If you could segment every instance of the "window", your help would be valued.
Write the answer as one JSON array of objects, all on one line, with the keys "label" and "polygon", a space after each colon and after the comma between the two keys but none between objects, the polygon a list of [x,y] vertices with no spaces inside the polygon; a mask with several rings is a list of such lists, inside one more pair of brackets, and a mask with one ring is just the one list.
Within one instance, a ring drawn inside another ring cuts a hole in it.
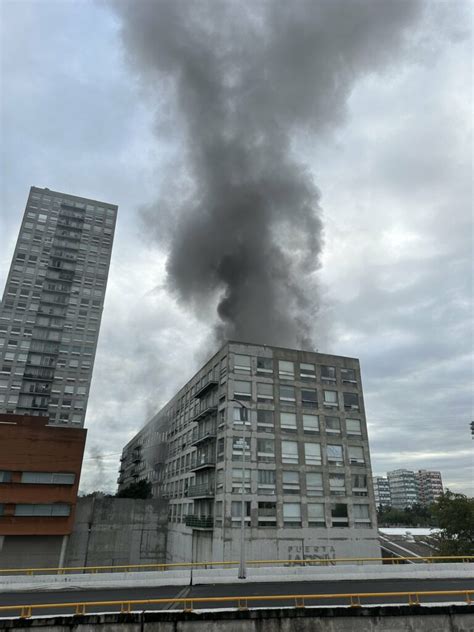
[{"label": "window", "polygon": [[327,444],[327,460],[328,464],[342,466],[343,464],[343,449],[341,445],[331,445]]},{"label": "window", "polygon": [[348,446],[348,450],[349,460],[350,464],[365,464],[365,459],[364,454],[363,447],[359,446]]},{"label": "window", "polygon": [[325,527],[326,525],[325,519],[324,504],[322,503],[307,503],[308,519],[308,526],[320,526]]},{"label": "window", "polygon": [[242,493],[242,489],[243,481],[242,477],[244,472],[245,479],[244,486],[244,493],[250,493],[251,489],[251,473],[250,469],[241,469],[232,469],[232,493]]},{"label": "window", "polygon": [[224,438],[219,438],[217,442],[217,461],[222,461],[224,460],[225,452],[225,442]]},{"label": "window", "polygon": [[330,495],[346,495],[345,478],[345,474],[329,473],[329,479]]},{"label": "window", "polygon": [[326,433],[329,434],[335,434],[339,435],[341,432],[341,428],[340,419],[337,417],[325,417]]},{"label": "window", "polygon": [[75,478],[75,474],[71,473],[57,473],[35,472],[23,472],[21,478],[21,483],[42,484],[56,484],[70,485],[74,484]]},{"label": "window", "polygon": [[276,492],[276,474],[275,470],[266,470],[258,469],[258,476],[257,493],[264,495],[274,495]]},{"label": "window", "polygon": [[331,382],[335,382],[336,380],[336,368],[333,366],[321,366],[321,381],[326,383]]},{"label": "window", "polygon": [[301,507],[300,503],[283,503],[283,513],[284,527],[301,527]]},{"label": "window", "polygon": [[345,409],[356,410],[360,410],[359,401],[359,397],[357,393],[343,393],[344,405]]},{"label": "window", "polygon": [[268,383],[257,383],[257,400],[262,403],[273,403],[273,385]]},{"label": "window", "polygon": [[356,378],[356,374],[355,369],[345,368],[341,368],[341,376],[342,382],[351,383],[357,383]]},{"label": "window", "polygon": [[278,364],[279,366],[279,375],[280,379],[289,379],[294,380],[294,363],[287,361],[279,360]]},{"label": "window", "polygon": [[0,503],[0,516],[4,515],[4,504]]},{"label": "window", "polygon": [[302,389],[301,392],[302,406],[306,408],[317,408],[317,393],[315,389]]},{"label": "window", "polygon": [[304,363],[300,363],[300,376],[302,380],[315,380],[316,378],[316,371],[315,366],[314,364]]},{"label": "window", "polygon": [[273,411],[267,410],[257,410],[257,431],[270,432],[274,432],[274,415]]},{"label": "window", "polygon": [[258,503],[258,527],[276,527],[277,525],[276,502],[268,502],[264,501]]},{"label": "window", "polygon": [[249,413],[248,409],[241,406],[233,406],[233,422],[235,426],[242,426],[244,425],[249,426],[252,424],[249,420]]},{"label": "window", "polygon": [[280,402],[285,403],[295,403],[296,399],[295,398],[295,388],[292,386],[280,385],[279,390],[279,394]]},{"label": "window", "polygon": [[274,440],[270,439],[258,438],[257,441],[257,461],[262,462],[275,462]]},{"label": "window", "polygon": [[327,407],[338,407],[338,395],[337,391],[328,390],[324,390],[324,406]]},{"label": "window", "polygon": [[295,471],[288,471],[284,470],[282,473],[282,478],[283,494],[299,494],[300,492],[299,472]]},{"label": "window", "polygon": [[242,355],[234,354],[234,372],[245,373],[249,374],[251,369],[251,360],[250,356],[246,355]]},{"label": "window", "polygon": [[[237,526],[241,523],[242,509],[242,504],[241,500],[236,501],[231,501],[231,515],[233,526]],[[251,510],[251,501],[244,501],[244,521],[248,523],[250,522]]]},{"label": "window", "polygon": [[282,430],[293,432],[296,432],[297,428],[296,421],[296,413],[289,413],[281,412],[280,415],[280,425]]},{"label": "window", "polygon": [[272,358],[257,357],[257,375],[273,375],[273,362]]},{"label": "window", "polygon": [[347,435],[354,435],[361,436],[362,432],[361,431],[361,423],[360,419],[346,419],[346,427]]},{"label": "window", "polygon": [[281,441],[282,457],[282,463],[294,464],[298,464],[298,445],[296,441]]},{"label": "window", "polygon": [[219,493],[219,491],[223,491],[224,483],[224,470],[222,469],[218,469],[216,473],[216,489]]},{"label": "window", "polygon": [[251,382],[247,381],[242,381],[236,380],[234,383],[234,398],[238,400],[251,400]]},{"label": "window", "polygon": [[63,503],[56,503],[54,504],[17,504],[15,507],[15,516],[45,516],[49,517],[70,516],[70,506]]},{"label": "window", "polygon": [[305,433],[319,433],[319,417],[316,415],[307,414],[303,414],[302,419],[303,417],[303,429]]},{"label": "window", "polygon": [[368,496],[367,483],[367,476],[364,474],[352,474],[352,494],[355,496]]},{"label": "window", "polygon": [[321,448],[320,444],[316,443],[309,443],[305,442],[304,446],[305,452],[305,463],[308,465],[321,465],[322,462],[321,457]]},{"label": "window", "polygon": [[369,527],[371,523],[369,509],[369,505],[365,504],[354,504],[353,509],[353,514],[355,526],[364,526]]},{"label": "window", "polygon": [[335,503],[331,505],[331,511],[332,527],[341,527],[348,526],[348,515],[347,504],[343,503]]},{"label": "window", "polygon": [[7,483],[11,482],[11,472],[9,471],[0,471],[0,483]]},{"label": "window", "polygon": [[318,472],[310,472],[306,474],[306,490],[307,496],[323,496],[323,480],[322,473]]}]

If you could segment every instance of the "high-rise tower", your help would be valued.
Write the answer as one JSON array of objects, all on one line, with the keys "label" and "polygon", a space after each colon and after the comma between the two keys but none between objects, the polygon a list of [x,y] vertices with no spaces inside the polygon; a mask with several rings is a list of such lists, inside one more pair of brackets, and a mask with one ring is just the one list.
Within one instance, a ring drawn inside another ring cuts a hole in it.
[{"label": "high-rise tower", "polygon": [[84,422],[102,313],[118,206],[45,189],[31,187],[0,309],[0,413],[49,416],[49,424],[83,426]]}]

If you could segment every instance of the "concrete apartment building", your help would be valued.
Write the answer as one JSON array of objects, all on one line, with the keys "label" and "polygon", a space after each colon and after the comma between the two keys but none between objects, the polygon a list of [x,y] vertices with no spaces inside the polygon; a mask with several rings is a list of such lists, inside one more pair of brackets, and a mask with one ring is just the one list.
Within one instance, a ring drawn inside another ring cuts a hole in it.
[{"label": "concrete apartment building", "polygon": [[[118,206],[31,186],[0,308],[0,447],[0,564],[14,550],[32,558],[40,548],[52,550],[71,532],[85,440],[84,422],[104,300]],[[49,547],[40,537],[57,538]],[[14,537],[22,538],[19,544]]]},{"label": "concrete apartment building", "polygon": [[386,477],[378,476],[373,477],[374,495],[377,510],[382,506],[386,507],[390,507],[392,503],[390,487],[388,479]]},{"label": "concrete apartment building", "polygon": [[441,472],[437,471],[419,470],[415,473],[418,487],[419,503],[424,505],[428,505],[436,501],[443,493],[443,488]]},{"label": "concrete apartment building", "polygon": [[387,473],[387,478],[389,483],[391,496],[391,506],[398,509],[404,509],[418,503],[418,486],[416,477],[413,471],[405,469],[398,469]]},{"label": "concrete apartment building", "polygon": [[49,423],[82,427],[84,422],[104,300],[116,220],[117,206],[36,187],[31,187],[0,309],[0,412],[34,415],[48,415]]},{"label": "concrete apartment building", "polygon": [[244,494],[244,513],[248,559],[291,559],[307,557],[379,556],[369,449],[359,363],[356,359],[261,345],[227,342],[179,391],[124,448],[121,459],[119,489],[142,479],[152,481],[154,497],[169,499],[167,559],[171,561],[222,560],[238,559],[242,490]]}]

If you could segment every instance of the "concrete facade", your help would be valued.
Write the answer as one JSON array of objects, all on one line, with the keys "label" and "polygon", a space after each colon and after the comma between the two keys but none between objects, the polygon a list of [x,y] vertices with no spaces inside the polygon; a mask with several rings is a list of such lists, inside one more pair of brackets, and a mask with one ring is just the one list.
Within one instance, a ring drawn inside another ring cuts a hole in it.
[{"label": "concrete facade", "polygon": [[31,186],[0,308],[0,412],[49,416],[50,423],[83,427],[103,307],[118,206]]},{"label": "concrete facade", "polygon": [[393,471],[387,472],[387,478],[389,483],[391,496],[391,506],[398,509],[404,509],[418,503],[419,498],[418,493],[418,485],[414,472],[406,469],[398,469]]},{"label": "concrete facade", "polygon": [[236,560],[239,555],[242,494],[244,490],[247,559],[292,559],[304,557],[329,558],[355,556],[379,556],[369,449],[359,363],[357,359],[229,341],[123,449],[118,489],[138,480],[146,479],[152,482],[154,497],[169,498],[168,561]]},{"label": "concrete facade", "polygon": [[443,493],[443,488],[441,472],[437,471],[419,470],[415,473],[418,486],[419,502],[424,505],[428,505],[436,501]]},{"label": "concrete facade", "polygon": [[387,507],[391,507],[392,502],[391,498],[391,494],[389,482],[386,477],[379,476],[375,476],[373,480],[374,482],[374,494],[375,502],[378,509],[382,506]]},{"label": "concrete facade", "polygon": [[74,530],[69,539],[65,559],[65,566],[87,566],[141,564],[164,562],[166,558],[167,528],[167,501],[156,499],[149,500],[99,497],[85,497],[78,500]]},{"label": "concrete facade", "polygon": [[69,632],[73,628],[78,632],[187,632],[311,632],[319,631],[330,632],[445,632],[474,632],[474,607],[466,605],[433,605],[427,606],[379,606],[355,608],[342,607],[310,608],[263,608],[251,610],[230,610],[195,612],[170,611],[166,612],[135,612],[128,614],[92,614],[79,617],[61,616],[31,619],[6,619],[2,621],[3,629],[21,632],[35,630],[58,632]]}]

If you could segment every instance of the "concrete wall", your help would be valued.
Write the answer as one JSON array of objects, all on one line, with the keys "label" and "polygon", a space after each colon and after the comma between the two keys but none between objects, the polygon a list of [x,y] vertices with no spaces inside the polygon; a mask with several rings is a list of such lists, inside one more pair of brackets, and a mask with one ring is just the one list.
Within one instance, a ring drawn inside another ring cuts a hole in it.
[{"label": "concrete wall", "polygon": [[91,497],[93,498],[79,498],[76,513],[76,520],[74,530],[69,540],[64,566],[81,566],[135,564],[142,564],[166,561],[167,523],[167,501],[155,499],[144,500],[136,499]]},{"label": "concrete wall", "polygon": [[[278,559],[282,560],[305,559],[327,559],[355,557],[382,557],[376,529],[333,528],[271,529],[246,528],[246,556],[247,560]],[[167,552],[167,561],[172,562],[239,560],[240,556],[240,529],[236,527],[226,528],[214,528],[214,531],[205,531],[193,530],[183,525],[169,524]]]},{"label": "concrete wall", "polygon": [[328,632],[429,632],[439,631],[472,632],[474,628],[474,607],[449,605],[428,607],[388,606],[352,609],[348,608],[274,609],[188,613],[171,611],[148,613],[93,615],[75,618],[62,616],[29,620],[13,619],[2,621],[2,630],[30,631],[38,628],[42,631],[69,632],[73,629],[77,632],[252,632],[314,632],[319,629]]}]

